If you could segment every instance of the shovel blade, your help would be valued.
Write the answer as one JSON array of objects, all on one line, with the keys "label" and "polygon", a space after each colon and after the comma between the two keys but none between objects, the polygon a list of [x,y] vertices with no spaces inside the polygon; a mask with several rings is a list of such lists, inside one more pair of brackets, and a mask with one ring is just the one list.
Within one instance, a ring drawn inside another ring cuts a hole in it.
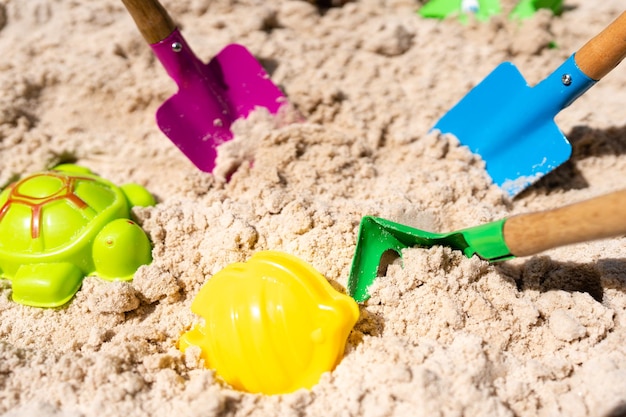
[{"label": "shovel blade", "polygon": [[245,117],[257,107],[265,107],[272,113],[277,113],[280,107],[286,103],[286,97],[282,92],[271,80],[268,74],[263,67],[257,60],[244,46],[237,44],[229,44],[216,57],[209,62],[208,66],[220,82],[225,99],[230,103],[233,108],[234,114],[238,117]]},{"label": "shovel blade", "polygon": [[[474,153],[480,155],[485,162],[487,172],[495,183],[512,197],[547,173],[569,159],[572,147],[553,121],[554,114],[538,115],[536,119],[520,126],[519,121],[525,119],[524,115],[532,112],[532,108],[524,108],[533,104],[528,101],[533,91],[517,68],[511,63],[506,62],[501,64],[476,86],[433,127],[444,133],[452,133],[457,137],[461,144],[466,146]],[[547,96],[542,100],[550,100]]]},{"label": "shovel blade", "polygon": [[366,216],[361,219],[358,233],[356,247],[352,262],[348,284],[348,292],[358,303],[369,299],[369,288],[378,276],[381,260],[386,255],[391,254],[395,257],[402,257],[402,250],[414,246],[428,247],[438,244],[447,243],[459,249],[468,248],[461,234],[443,234],[431,233],[385,219],[371,216]]},{"label": "shovel blade", "polygon": [[512,198],[544,176],[564,163],[570,158],[572,151],[570,143],[555,123],[544,123],[533,127],[518,136],[518,140],[511,141],[509,145],[501,149],[498,156],[489,158],[489,167],[487,171],[497,185]]},{"label": "shovel blade", "polygon": [[217,105],[212,92],[208,93],[206,82],[196,81],[187,83],[185,87],[162,104],[156,112],[156,121],[160,129],[196,167],[205,172],[211,172],[215,166],[215,162],[217,155],[217,146],[233,138],[230,129],[230,120],[224,117],[228,115],[221,105]]},{"label": "shovel blade", "polygon": [[[569,159],[571,152],[571,144],[553,121],[555,116],[591,86],[594,82],[578,70],[572,56],[552,74],[535,87],[529,87],[521,74],[513,64],[506,62],[501,64],[436,123],[434,129],[455,135],[461,144],[466,146],[474,153],[480,155],[485,162],[487,171],[493,181],[512,197]],[[565,73],[571,76],[569,84],[564,84],[562,78]]]},{"label": "shovel blade", "polygon": [[[157,56],[179,87],[178,92],[168,99],[158,110],[156,116],[158,126],[169,139],[203,172],[213,172],[218,146],[233,138],[230,128],[235,119],[247,117],[256,107],[266,107],[270,113],[277,113],[282,105],[286,103],[286,98],[279,88],[273,83],[262,66],[246,48],[237,44],[228,45],[206,65],[196,58],[177,30],[167,40],[152,46]],[[177,51],[172,51],[170,46],[178,42],[179,46]]]},{"label": "shovel blade", "polygon": [[475,255],[492,262],[502,261],[513,258],[503,236],[503,229],[506,219],[499,220],[449,233],[432,233],[378,217],[364,216],[361,221],[347,287],[349,294],[358,302],[366,301],[370,297],[369,288],[377,278],[382,258],[388,253],[394,254],[401,258],[403,249],[416,246],[428,248],[437,245],[446,245],[453,249],[462,251],[467,258]]}]

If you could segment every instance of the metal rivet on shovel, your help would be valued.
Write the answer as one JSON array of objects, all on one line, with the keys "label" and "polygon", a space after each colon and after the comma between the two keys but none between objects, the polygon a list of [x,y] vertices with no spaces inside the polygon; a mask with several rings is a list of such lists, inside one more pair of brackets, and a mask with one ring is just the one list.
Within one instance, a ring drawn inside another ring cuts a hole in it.
[{"label": "metal rivet on shovel", "polygon": [[567,74],[564,74],[562,77],[562,81],[563,85],[567,86],[571,85],[572,81],[572,79],[571,75]]},{"label": "metal rivet on shovel", "polygon": [[172,50],[175,52],[180,52],[182,49],[182,44],[178,42],[174,42],[172,45]]},{"label": "metal rivet on shovel", "polygon": [[617,19],[575,53],[550,75],[534,87],[529,87],[521,74],[513,64],[506,62],[501,64],[439,120],[433,128],[443,133],[450,133],[456,136],[462,145],[466,145],[472,152],[480,155],[486,164],[486,169],[493,181],[512,197],[569,159],[572,147],[553,119],[560,111],[569,105],[615,67],[626,55],[626,13],[622,13]]},{"label": "metal rivet on shovel", "polygon": [[450,233],[443,234],[427,232],[381,218],[368,216],[362,218],[348,282],[348,292],[358,302],[363,302],[370,297],[369,288],[377,277],[381,258],[391,250],[401,257],[403,249],[411,247],[430,247],[436,245],[445,245],[463,252],[468,258],[476,255],[491,262],[502,261],[516,257],[533,255],[552,248],[592,240],[626,235],[626,217],[623,213],[623,208],[626,204],[626,189],[578,203],[547,211],[523,214]]},{"label": "metal rivet on shovel", "polygon": [[237,118],[244,118],[257,107],[265,107],[274,115],[286,101],[285,97],[278,87],[273,84],[265,70],[247,49],[237,44],[227,45],[206,65],[195,56],[168,14],[157,0],[122,0],[143,36],[170,76],[178,84],[179,91],[160,106],[156,115],[157,123],[163,132],[201,171],[213,172],[218,146],[232,139],[231,125]]}]

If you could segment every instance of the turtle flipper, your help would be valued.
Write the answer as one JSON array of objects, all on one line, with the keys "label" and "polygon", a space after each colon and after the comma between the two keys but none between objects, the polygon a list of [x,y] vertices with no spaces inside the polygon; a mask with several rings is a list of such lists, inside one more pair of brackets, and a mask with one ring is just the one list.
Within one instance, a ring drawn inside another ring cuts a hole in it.
[{"label": "turtle flipper", "polygon": [[131,207],[137,206],[142,207],[154,206],[156,203],[154,196],[142,186],[138,184],[132,183],[128,183],[120,186],[128,201]]},{"label": "turtle flipper", "polygon": [[12,297],[14,301],[25,305],[37,307],[58,307],[68,302],[75,294],[81,286],[84,275],[82,271],[74,265],[68,262],[52,263],[24,264],[18,270],[12,280]]}]

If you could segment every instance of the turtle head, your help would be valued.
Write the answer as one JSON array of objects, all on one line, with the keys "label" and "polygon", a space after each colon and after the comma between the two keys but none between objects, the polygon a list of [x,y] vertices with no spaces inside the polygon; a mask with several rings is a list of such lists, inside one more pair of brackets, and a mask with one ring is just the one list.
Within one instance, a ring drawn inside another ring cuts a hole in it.
[{"label": "turtle head", "polygon": [[93,244],[93,257],[96,273],[100,277],[109,280],[131,280],[134,274],[139,267],[150,263],[152,259],[150,242],[144,231],[132,220],[119,218],[109,222],[97,235]]}]

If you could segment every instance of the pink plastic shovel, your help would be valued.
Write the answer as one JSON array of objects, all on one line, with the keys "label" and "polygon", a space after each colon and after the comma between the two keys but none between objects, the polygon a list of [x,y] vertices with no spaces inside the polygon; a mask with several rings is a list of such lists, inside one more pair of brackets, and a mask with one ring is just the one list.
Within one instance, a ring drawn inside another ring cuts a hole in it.
[{"label": "pink plastic shovel", "polygon": [[265,107],[274,115],[285,102],[286,98],[277,86],[273,84],[263,67],[245,47],[237,44],[229,44],[207,64],[198,59],[188,45],[164,8],[157,0],[122,0],[143,36],[170,76],[178,84],[179,91],[162,104],[156,114],[157,124],[166,136],[202,171],[213,172],[218,146],[232,138],[231,125],[238,118],[245,117],[258,106]]}]

